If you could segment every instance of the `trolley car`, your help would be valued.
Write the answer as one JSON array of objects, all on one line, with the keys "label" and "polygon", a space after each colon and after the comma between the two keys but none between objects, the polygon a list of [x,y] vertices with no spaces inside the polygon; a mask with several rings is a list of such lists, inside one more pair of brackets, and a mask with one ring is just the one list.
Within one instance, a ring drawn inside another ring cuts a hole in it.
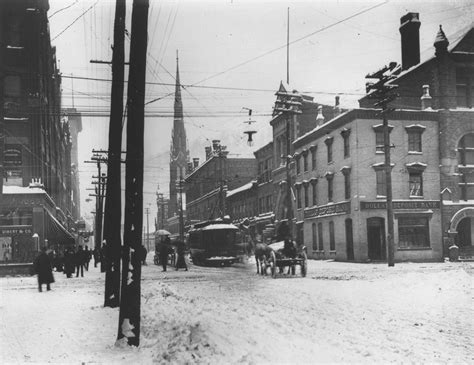
[{"label": "trolley car", "polygon": [[189,229],[187,244],[190,250],[190,253],[193,264],[200,265],[229,266],[236,262],[241,261],[244,254],[244,248],[243,244],[237,242],[239,229],[238,227],[222,219],[196,223],[190,231]]}]

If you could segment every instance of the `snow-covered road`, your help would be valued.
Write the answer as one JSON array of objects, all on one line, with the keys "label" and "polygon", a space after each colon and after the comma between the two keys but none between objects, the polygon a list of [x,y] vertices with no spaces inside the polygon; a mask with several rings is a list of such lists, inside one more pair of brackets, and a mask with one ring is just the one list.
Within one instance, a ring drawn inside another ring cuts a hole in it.
[{"label": "snow-covered road", "polygon": [[56,281],[51,292],[37,293],[35,278],[0,278],[0,363],[40,362],[71,363],[211,363],[313,363],[330,362],[361,363],[412,362],[470,363],[474,361],[473,323],[474,263],[403,263],[389,269],[385,264],[362,264],[310,261],[307,278],[282,276],[275,278],[256,276],[253,263],[236,265],[229,268],[205,268],[191,266],[189,272],[177,271],[160,272],[162,268],[151,264],[143,267],[141,345],[139,349],[114,346],[118,321],[118,309],[103,308],[103,274],[93,268],[82,278],[67,279],[60,273],[55,274]]}]

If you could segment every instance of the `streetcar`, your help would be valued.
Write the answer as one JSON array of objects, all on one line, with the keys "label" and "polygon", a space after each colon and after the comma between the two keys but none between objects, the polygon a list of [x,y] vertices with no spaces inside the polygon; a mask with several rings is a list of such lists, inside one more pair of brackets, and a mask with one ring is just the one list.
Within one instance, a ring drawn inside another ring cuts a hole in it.
[{"label": "streetcar", "polygon": [[239,232],[239,228],[228,221],[224,219],[218,219],[197,223],[189,230],[187,238],[187,244],[193,264],[202,266],[206,265],[213,266],[229,266],[237,262],[241,261],[245,253],[245,247],[243,243],[238,242]]}]

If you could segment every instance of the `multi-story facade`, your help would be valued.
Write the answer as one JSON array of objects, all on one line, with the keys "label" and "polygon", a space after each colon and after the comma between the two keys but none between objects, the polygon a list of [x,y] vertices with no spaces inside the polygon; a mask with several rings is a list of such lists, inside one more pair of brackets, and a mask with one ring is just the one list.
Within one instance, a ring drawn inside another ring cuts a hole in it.
[{"label": "multi-story facade", "polygon": [[[418,30],[420,25],[418,13],[409,13],[401,18],[402,50],[402,66],[394,69],[395,78],[392,83],[398,85],[399,98],[390,104],[397,110],[389,115],[390,141],[395,146],[391,150],[395,260],[442,260],[448,246],[455,241],[463,251],[472,251],[474,208],[474,181],[470,178],[474,159],[471,152],[474,148],[473,80],[474,61],[472,57],[474,41],[474,29],[470,27],[457,34],[451,45],[441,28],[435,39],[433,56],[420,63]],[[303,230],[304,239],[311,257],[361,261],[386,259],[386,208],[382,122],[370,96],[360,99],[361,109],[352,110],[325,122],[295,141],[296,182],[295,186],[297,211],[296,221]]]},{"label": "multi-story facade", "polygon": [[[364,261],[386,259],[386,192],[384,156],[381,144],[382,124],[378,111],[369,109],[356,109],[345,113],[321,125],[294,142],[295,155],[310,156],[305,164],[303,157],[299,159],[295,185],[297,226],[303,230],[304,240],[310,257],[327,259]],[[392,177],[395,223],[396,260],[440,260],[442,256],[442,247],[439,228],[441,221],[439,198],[438,117],[435,111],[397,111],[390,116],[390,138],[395,147],[392,151]]]},{"label": "multi-story facade", "polygon": [[47,13],[49,5],[47,0],[27,1],[7,1],[1,1],[1,29],[0,33],[2,82],[3,86],[0,90],[3,110],[2,124],[4,135],[3,165],[4,169],[2,200],[0,204],[0,237],[2,250],[0,260],[29,261],[40,245],[54,246],[74,242],[74,238],[68,231],[68,227],[74,223],[74,207],[78,205],[78,196],[72,196],[71,153],[71,136],[68,123],[61,119],[61,77],[56,62],[55,48],[51,46]]},{"label": "multi-story facade", "polygon": [[255,159],[247,158],[227,158],[228,152],[225,147],[220,145],[220,141],[215,140],[212,147],[206,147],[206,161],[200,165],[196,163],[193,168],[186,177],[184,182],[186,195],[186,217],[187,225],[200,221],[221,217],[229,214],[226,207],[226,193],[251,181],[256,176],[257,164]]}]

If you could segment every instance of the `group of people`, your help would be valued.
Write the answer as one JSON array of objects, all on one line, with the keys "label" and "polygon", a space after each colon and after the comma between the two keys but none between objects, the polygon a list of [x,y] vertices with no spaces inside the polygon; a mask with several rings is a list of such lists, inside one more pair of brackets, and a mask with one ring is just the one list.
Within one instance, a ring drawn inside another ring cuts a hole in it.
[{"label": "group of people", "polygon": [[[174,251],[171,244],[171,240],[169,236],[165,236],[160,245],[159,250],[159,260],[162,266],[162,271],[167,271],[168,261],[168,255],[174,253]],[[186,272],[188,269],[185,258],[186,246],[184,242],[180,241],[177,241],[173,244],[176,246],[176,250],[177,258],[175,266],[177,272],[180,268],[185,269]]]}]

